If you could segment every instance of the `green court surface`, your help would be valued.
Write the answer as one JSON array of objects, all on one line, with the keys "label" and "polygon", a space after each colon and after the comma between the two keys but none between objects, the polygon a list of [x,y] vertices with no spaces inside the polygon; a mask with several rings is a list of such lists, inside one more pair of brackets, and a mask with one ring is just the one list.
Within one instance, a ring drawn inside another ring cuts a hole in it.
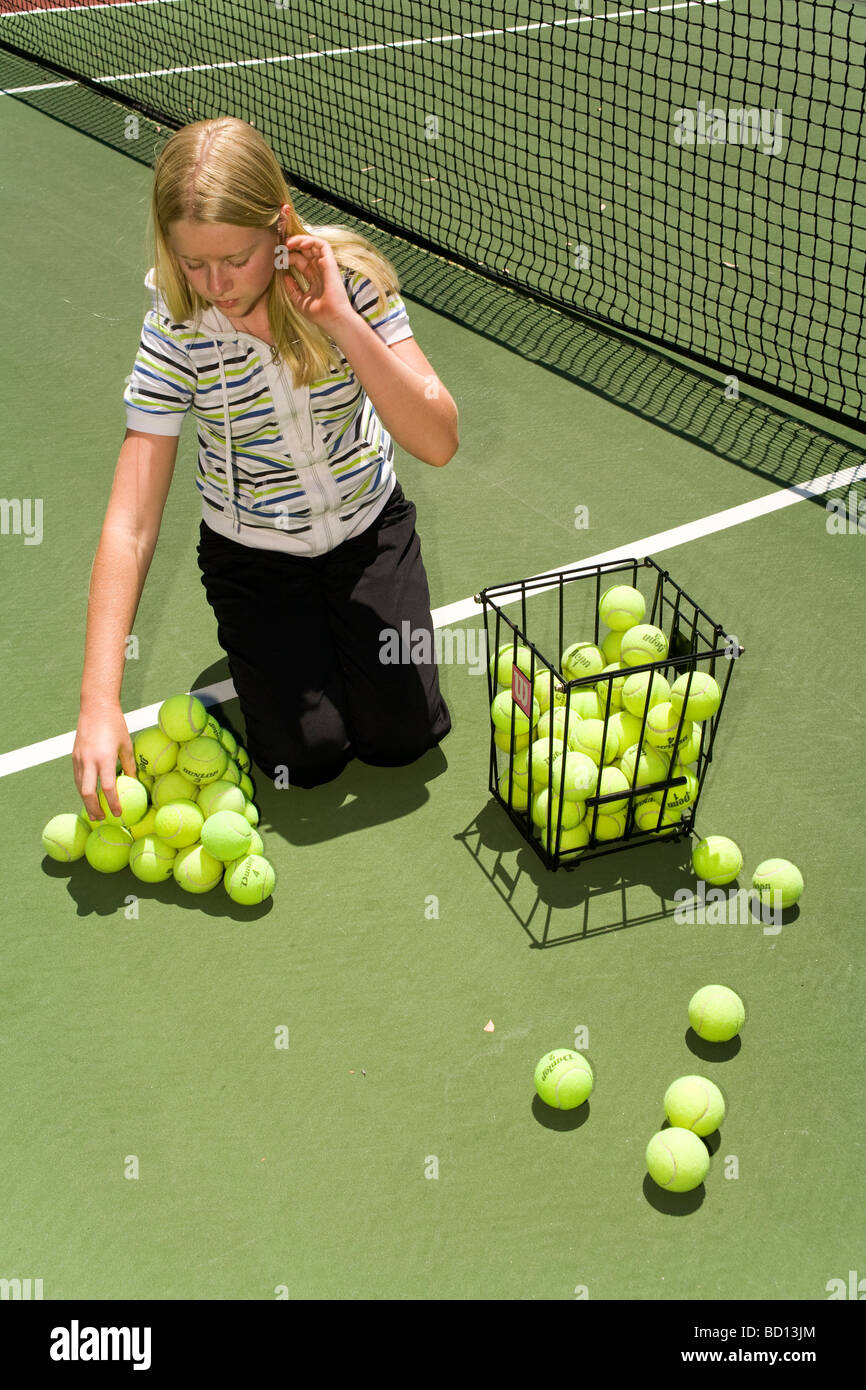
[{"label": "green court surface", "polygon": [[[441,679],[454,727],[439,749],[404,769],[351,764],[336,781],[312,791],[277,789],[253,769],[266,852],[278,873],[275,895],[258,909],[233,906],[221,888],[201,897],[43,858],[39,833],[53,814],[80,809],[69,753],[76,724],[89,576],[125,424],[122,396],[149,296],[144,287],[150,170],[19,103],[4,100],[0,174],[8,231],[0,392],[5,422],[1,495],[41,503],[39,537],[6,524],[0,540],[3,598],[4,728],[0,763],[5,901],[0,1021],[6,1101],[0,1155],[6,1185],[2,1277],[42,1279],[45,1300],[822,1300],[864,1265],[863,1019],[865,535],[857,523],[866,457],[853,430],[827,435],[803,411],[783,416],[756,395],[725,403],[722,380],[701,381],[671,360],[634,357],[631,369],[604,334],[583,329],[554,352],[539,333],[531,349],[485,328],[494,295],[454,269],[452,288],[405,294],[414,334],[460,408],[460,452],[440,471],[396,450],[397,477],[415,504],[437,627],[478,639],[484,621],[472,598],[484,588],[616,553],[651,557],[742,645],[696,817],[697,833],[731,835],[744,851],[743,887],[759,860],[782,855],[802,868],[806,892],[777,930],[755,921],[682,923],[675,893],[695,886],[687,840],[646,844],[549,872],[489,792],[488,678],[470,659],[442,659]],[[209,691],[230,679],[196,567],[195,433],[188,421],[122,688],[129,720],[178,691]],[[717,1081],[729,1107],[702,1188],[676,1199],[647,1178],[643,1150],[664,1121],[662,1097],[673,1078],[695,1072]],[[575,1045],[591,1059],[597,1083],[588,1103],[568,1115],[537,1098],[532,1073],[544,1052]],[[688,1030],[687,1001],[705,983],[731,985],[748,1010],[739,1042],[713,1048]],[[532,306],[502,289],[497,322],[520,312],[531,330]],[[226,697],[215,712],[243,738],[238,701]],[[849,502],[853,521],[838,535],[829,499]],[[639,361],[654,361],[655,378],[639,388]],[[320,205],[299,195],[301,213],[317,220]]]}]

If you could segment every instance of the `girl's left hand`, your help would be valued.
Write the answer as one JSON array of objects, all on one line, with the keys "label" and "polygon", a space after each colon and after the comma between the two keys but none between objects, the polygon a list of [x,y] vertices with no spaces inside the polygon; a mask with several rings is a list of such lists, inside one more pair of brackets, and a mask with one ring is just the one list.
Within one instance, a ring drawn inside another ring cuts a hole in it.
[{"label": "girl's left hand", "polygon": [[[326,331],[342,320],[352,308],[332,247],[325,239],[303,234],[289,237],[285,242],[289,252],[289,267],[284,273],[284,284],[294,305],[304,316]],[[297,269],[310,287],[306,291],[301,288],[291,272]]]}]

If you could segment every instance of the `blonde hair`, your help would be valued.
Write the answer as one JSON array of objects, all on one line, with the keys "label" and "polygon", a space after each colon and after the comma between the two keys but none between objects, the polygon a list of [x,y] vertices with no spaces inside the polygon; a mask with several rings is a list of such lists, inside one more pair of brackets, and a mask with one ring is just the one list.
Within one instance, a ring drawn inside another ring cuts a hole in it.
[{"label": "blonde hair", "polygon": [[[296,213],[284,175],[270,146],[254,127],[239,119],[226,117],[195,122],[175,131],[155,160],[151,212],[154,243],[153,262],[156,287],[175,322],[198,322],[208,303],[191,287],[168,241],[168,226],[177,219],[277,230],[283,204],[292,207],[275,245],[292,235],[313,234],[329,241],[339,267],[364,274],[379,293],[377,312],[384,312],[388,295],[399,292],[399,280],[394,266],[366,237],[346,227],[306,225]],[[313,384],[341,364],[341,355],[325,333],[296,309],[284,288],[284,271],[275,272],[267,294],[268,319],[274,344],[271,357],[281,357],[290,369],[296,386]]]}]

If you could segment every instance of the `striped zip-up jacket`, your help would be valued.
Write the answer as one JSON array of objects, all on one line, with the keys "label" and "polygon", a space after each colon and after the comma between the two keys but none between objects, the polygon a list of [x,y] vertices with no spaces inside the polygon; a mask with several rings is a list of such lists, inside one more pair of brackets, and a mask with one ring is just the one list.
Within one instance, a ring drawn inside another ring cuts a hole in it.
[{"label": "striped zip-up jacket", "polygon": [[[144,280],[153,295],[153,306],[145,315],[138,352],[124,392],[128,429],[163,435],[179,435],[188,410],[195,414],[198,436],[197,484],[205,523],[220,534],[251,547],[309,556],[323,554],[366,529],[383,509],[394,486],[393,443],[347,360],[309,387],[295,387],[283,361],[271,362],[271,345],[238,329],[213,305],[203,312],[197,324],[173,322],[165,302],[156,294],[152,267]],[[376,314],[377,294],[370,281],[360,273],[344,269],[343,277],[352,306],[388,345],[414,335],[400,294],[391,294],[383,314]]]}]

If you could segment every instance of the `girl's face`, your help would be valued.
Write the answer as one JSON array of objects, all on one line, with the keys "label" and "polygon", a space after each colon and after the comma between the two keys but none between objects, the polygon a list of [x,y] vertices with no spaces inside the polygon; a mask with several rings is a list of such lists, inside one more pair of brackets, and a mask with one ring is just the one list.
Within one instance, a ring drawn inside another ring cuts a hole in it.
[{"label": "girl's face", "polygon": [[266,293],[273,277],[275,248],[279,243],[274,230],[244,227],[227,224],[207,224],[186,220],[176,220],[168,228],[169,243],[191,287],[204,299],[214,304],[229,318],[243,318],[250,314]]}]

